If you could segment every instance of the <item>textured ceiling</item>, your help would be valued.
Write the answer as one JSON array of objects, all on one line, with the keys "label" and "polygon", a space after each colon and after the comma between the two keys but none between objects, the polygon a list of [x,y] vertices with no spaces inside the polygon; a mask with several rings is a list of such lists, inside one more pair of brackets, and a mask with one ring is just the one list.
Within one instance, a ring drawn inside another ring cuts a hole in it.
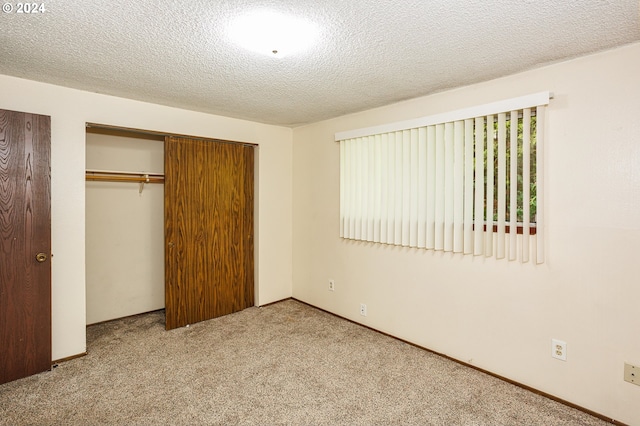
[{"label": "textured ceiling", "polygon": [[[45,0],[45,14],[0,13],[0,73],[79,89],[278,125],[296,126],[489,79],[640,40],[639,4],[637,0],[284,0],[259,1],[243,0],[162,0],[148,1],[112,0]],[[320,26],[320,40],[309,52],[278,59],[251,53],[234,46],[226,37],[228,22],[238,15],[257,8],[267,8],[311,20]]]}]

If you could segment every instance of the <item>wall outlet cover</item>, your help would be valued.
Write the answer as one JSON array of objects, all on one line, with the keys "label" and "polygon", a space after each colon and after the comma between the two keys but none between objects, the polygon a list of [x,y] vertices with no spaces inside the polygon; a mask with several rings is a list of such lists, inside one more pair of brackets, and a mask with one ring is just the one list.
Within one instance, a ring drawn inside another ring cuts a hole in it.
[{"label": "wall outlet cover", "polygon": [[554,358],[565,361],[567,360],[567,343],[563,341],[556,339],[552,339],[551,355]]}]

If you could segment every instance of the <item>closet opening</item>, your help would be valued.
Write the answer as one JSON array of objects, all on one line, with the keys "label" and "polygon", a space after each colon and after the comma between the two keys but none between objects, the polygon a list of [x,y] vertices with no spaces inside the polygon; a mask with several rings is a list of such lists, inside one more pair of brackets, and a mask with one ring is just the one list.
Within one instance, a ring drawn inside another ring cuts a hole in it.
[{"label": "closet opening", "polygon": [[151,174],[156,180],[164,175],[164,136],[144,133],[95,127],[86,127],[86,241],[85,245],[86,267],[86,321],[88,325],[165,308],[164,291],[164,183],[160,182],[151,184],[136,182],[135,178],[143,180],[145,175]]},{"label": "closet opening", "polygon": [[164,309],[166,329],[179,327],[241,310],[257,304],[257,207],[257,162],[254,156],[256,145],[236,142],[165,134],[157,132],[87,124],[86,137],[86,321],[88,325]]}]

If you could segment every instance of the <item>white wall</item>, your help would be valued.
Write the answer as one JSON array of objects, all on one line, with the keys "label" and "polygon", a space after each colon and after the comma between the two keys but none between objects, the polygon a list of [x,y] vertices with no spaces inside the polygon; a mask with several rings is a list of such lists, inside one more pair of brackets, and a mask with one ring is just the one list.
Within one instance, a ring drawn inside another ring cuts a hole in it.
[{"label": "white wall", "polygon": [[[138,183],[119,182],[86,181],[86,222],[85,249],[86,281],[86,323],[89,324],[165,308],[164,254],[164,184],[145,184],[141,191]],[[164,138],[146,139],[119,135],[88,132],[86,136],[86,169],[160,173],[164,172]]]},{"label": "white wall", "polygon": [[[293,129],[294,223],[293,296],[337,314],[477,366],[629,424],[640,424],[640,387],[623,381],[623,362],[640,365],[640,337],[638,248],[640,239],[640,43],[622,48],[467,87]],[[549,89],[556,95],[548,108],[545,181],[547,262],[539,266],[486,258],[341,240],[339,236],[339,146],[333,140],[336,132],[425,116],[533,93]],[[551,358],[551,338],[567,341],[567,362]],[[359,303],[368,304],[368,317],[359,316]],[[327,279],[335,279],[336,290],[329,293]]]},{"label": "white wall", "polygon": [[172,108],[81,91],[0,75],[0,108],[50,115],[52,126],[52,270],[52,359],[59,359],[82,353],[86,350],[85,267],[85,124],[89,122],[109,125],[254,143],[258,144],[258,228],[257,232],[259,303],[264,304],[292,296],[292,133],[291,129]]}]

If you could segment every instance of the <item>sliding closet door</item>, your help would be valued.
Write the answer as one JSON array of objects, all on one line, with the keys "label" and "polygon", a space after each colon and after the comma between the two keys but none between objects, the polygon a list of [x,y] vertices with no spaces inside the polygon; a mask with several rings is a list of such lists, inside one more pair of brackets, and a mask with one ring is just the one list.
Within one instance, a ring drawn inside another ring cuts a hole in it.
[{"label": "sliding closet door", "polygon": [[254,305],[253,210],[254,176],[254,163],[253,146],[218,141],[173,137],[167,137],[165,147],[165,286],[166,326],[168,330],[242,310]]}]

